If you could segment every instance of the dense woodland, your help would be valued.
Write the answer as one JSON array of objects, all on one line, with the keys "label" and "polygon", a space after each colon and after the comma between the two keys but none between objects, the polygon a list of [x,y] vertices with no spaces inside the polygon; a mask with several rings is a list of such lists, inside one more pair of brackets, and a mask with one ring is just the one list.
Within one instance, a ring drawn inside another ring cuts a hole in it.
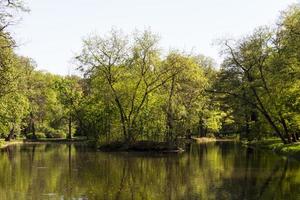
[{"label": "dense woodland", "polygon": [[10,140],[16,137],[33,139],[44,138],[70,138],[74,136],[86,136],[91,140],[101,143],[108,143],[114,141],[134,142],[139,140],[172,141],[183,138],[211,136],[220,137],[237,134],[242,138],[251,140],[277,136],[284,143],[292,143],[298,141],[300,136],[300,5],[294,5],[284,12],[272,27],[266,26],[255,29],[253,33],[237,40],[223,40],[220,44],[225,61],[218,67],[212,59],[201,55],[186,53],[180,50],[173,50],[167,53],[160,48],[158,36],[148,30],[127,34],[119,30],[113,30],[104,36],[92,35],[83,40],[82,50],[74,58],[74,63],[83,76],[61,76],[36,70],[36,64],[32,59],[20,56],[15,53],[16,44],[9,31],[19,12],[29,11],[20,0],[0,0],[0,137]]}]

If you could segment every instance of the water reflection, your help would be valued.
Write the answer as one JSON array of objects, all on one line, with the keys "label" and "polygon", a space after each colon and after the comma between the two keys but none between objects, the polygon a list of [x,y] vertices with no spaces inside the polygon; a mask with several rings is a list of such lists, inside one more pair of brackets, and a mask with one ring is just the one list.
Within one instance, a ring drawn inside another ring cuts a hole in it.
[{"label": "water reflection", "polygon": [[18,199],[22,200],[33,199],[87,199],[91,200],[110,199],[116,200],[127,199],[239,199],[300,199],[300,162],[286,159],[274,155],[243,148],[238,144],[227,142],[221,143],[211,143],[199,145],[191,145],[186,153],[176,155],[133,153],[109,153],[95,152],[82,146],[64,145],[27,145],[13,146],[3,150],[0,153],[0,200],[7,200]]}]

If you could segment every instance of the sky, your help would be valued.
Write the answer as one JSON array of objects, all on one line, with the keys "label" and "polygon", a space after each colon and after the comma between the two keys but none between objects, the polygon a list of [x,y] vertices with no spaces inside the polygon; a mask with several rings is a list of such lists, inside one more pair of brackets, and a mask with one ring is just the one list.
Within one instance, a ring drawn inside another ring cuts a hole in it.
[{"label": "sky", "polygon": [[223,58],[219,55],[220,47],[214,43],[218,40],[224,38],[237,38],[250,33],[256,27],[263,25],[272,25],[280,15],[280,11],[284,10],[290,5],[297,2],[297,0],[27,0],[27,6],[31,9],[30,13],[23,14],[22,19],[17,25],[13,27],[13,34],[19,45],[17,52],[21,55],[33,58],[36,62],[39,70],[43,70],[57,74],[66,75],[76,73],[75,66],[71,61],[75,54],[80,51],[82,44],[82,39],[92,33],[103,35],[110,31],[112,28],[121,29],[126,33],[131,33],[137,30],[149,29],[153,32],[158,34],[161,38],[160,45],[166,52],[171,49],[177,49],[198,54],[202,54],[214,58],[219,65]]}]

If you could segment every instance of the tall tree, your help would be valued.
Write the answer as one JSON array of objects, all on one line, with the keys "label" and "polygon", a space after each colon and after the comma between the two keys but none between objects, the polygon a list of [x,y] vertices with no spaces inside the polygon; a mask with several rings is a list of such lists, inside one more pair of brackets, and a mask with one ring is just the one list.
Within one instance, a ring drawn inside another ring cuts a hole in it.
[{"label": "tall tree", "polygon": [[66,77],[63,79],[59,80],[56,84],[56,86],[59,92],[59,99],[63,106],[65,115],[68,119],[68,132],[67,137],[68,139],[72,139],[72,122],[76,119],[78,118],[78,114],[81,100],[82,96],[82,91],[81,87],[79,83],[79,78],[77,77]]},{"label": "tall tree", "polygon": [[[118,110],[124,138],[128,142],[135,141],[138,134],[137,129],[137,121],[150,95],[165,83],[172,78],[173,74],[169,74],[170,69],[162,68],[160,64],[159,51],[157,47],[157,36],[148,31],[135,34],[132,41],[129,41],[128,36],[124,36],[116,31],[112,31],[110,35],[105,38],[94,36],[84,41],[84,47],[80,55],[75,58],[81,63],[80,70],[81,68],[90,79],[98,76],[102,78],[104,83],[103,87],[108,87],[115,106]],[[174,73],[178,73],[176,70]]]}]

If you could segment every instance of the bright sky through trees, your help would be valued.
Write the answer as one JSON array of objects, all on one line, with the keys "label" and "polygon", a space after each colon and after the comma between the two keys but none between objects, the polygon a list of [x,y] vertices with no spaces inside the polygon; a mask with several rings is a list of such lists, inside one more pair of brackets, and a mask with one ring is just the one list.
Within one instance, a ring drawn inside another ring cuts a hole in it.
[{"label": "bright sky through trees", "polygon": [[20,46],[18,52],[24,55],[31,57],[36,60],[39,69],[43,69],[54,73],[63,74],[67,74],[74,71],[70,60],[74,54],[81,48],[82,38],[91,33],[96,32],[100,34],[105,34],[113,27],[121,29],[128,34],[136,29],[142,30],[150,27],[152,31],[160,34],[162,47],[166,50],[170,48],[177,48],[189,51],[193,50],[214,58],[218,62],[222,62],[218,54],[218,47],[211,44],[217,39],[227,37],[238,37],[251,32],[256,27],[260,25],[267,25],[273,23],[279,15],[279,11],[283,10],[293,3],[298,2],[294,0],[201,0],[112,0],[108,1],[100,0],[32,0],[27,2],[31,10],[31,14],[25,14],[22,21],[17,27],[13,27],[14,34]]}]

